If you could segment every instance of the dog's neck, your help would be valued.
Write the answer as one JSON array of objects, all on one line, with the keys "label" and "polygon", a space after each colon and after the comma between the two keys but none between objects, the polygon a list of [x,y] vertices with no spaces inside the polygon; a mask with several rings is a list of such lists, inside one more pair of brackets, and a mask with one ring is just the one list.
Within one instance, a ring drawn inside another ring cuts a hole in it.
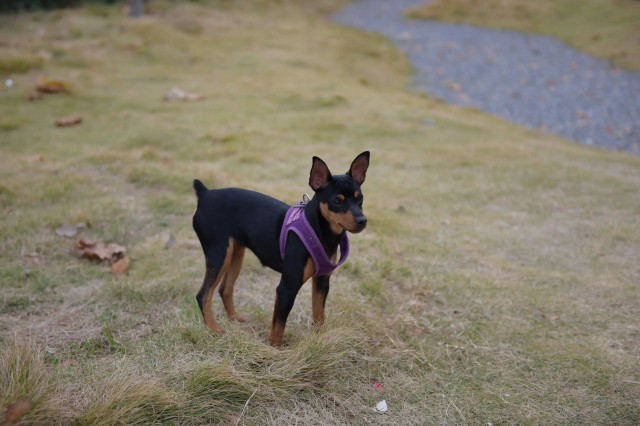
[{"label": "dog's neck", "polygon": [[319,200],[315,196],[305,205],[305,215],[311,226],[320,240],[328,256],[330,257],[334,255],[345,231],[344,229],[339,235],[333,232],[329,223],[321,214]]}]

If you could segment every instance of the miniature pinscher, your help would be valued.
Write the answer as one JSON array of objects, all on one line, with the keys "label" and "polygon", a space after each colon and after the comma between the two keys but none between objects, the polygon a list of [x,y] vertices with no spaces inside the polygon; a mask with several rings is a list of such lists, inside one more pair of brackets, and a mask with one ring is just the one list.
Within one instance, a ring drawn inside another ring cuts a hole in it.
[{"label": "miniature pinscher", "polygon": [[[201,244],[206,262],[206,271],[202,285],[196,297],[207,328],[217,332],[222,331],[212,312],[211,304],[214,291],[218,287],[228,318],[244,323],[244,318],[237,313],[233,301],[234,284],[241,270],[245,248],[249,248],[264,265],[282,274],[277,288],[273,318],[268,340],[270,345],[281,346],[286,322],[298,292],[304,283],[312,276],[312,313],[314,325],[322,324],[332,268],[325,267],[337,258],[339,246],[342,263],[348,252],[348,243],[346,232],[359,233],[366,227],[367,220],[362,210],[363,198],[361,189],[369,164],[370,154],[367,150],[355,158],[346,174],[333,176],[324,161],[314,155],[308,183],[314,192],[313,198],[295,208],[269,196],[245,189],[231,188],[208,190],[200,180],[196,179],[193,184],[198,200],[193,220],[193,226]],[[290,214],[296,215],[295,209],[302,220],[306,219],[308,234],[286,228],[292,220]],[[318,257],[325,257],[325,264],[319,263]]]}]

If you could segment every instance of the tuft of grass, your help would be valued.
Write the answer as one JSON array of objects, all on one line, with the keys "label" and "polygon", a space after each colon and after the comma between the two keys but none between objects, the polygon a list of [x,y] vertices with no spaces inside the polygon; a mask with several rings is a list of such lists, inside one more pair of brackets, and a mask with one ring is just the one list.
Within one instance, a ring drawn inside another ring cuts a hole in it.
[{"label": "tuft of grass", "polygon": [[0,410],[8,416],[15,411],[12,415],[17,421],[22,419],[24,424],[41,424],[52,418],[52,410],[47,403],[51,399],[54,388],[53,380],[54,376],[45,362],[43,353],[30,341],[20,341],[16,338],[12,338],[7,341],[3,342],[0,354],[0,387],[2,391],[0,395]]},{"label": "tuft of grass", "polygon": [[382,295],[383,287],[383,280],[374,278],[369,280],[365,280],[361,282],[359,287],[362,295],[372,298],[376,298]]},{"label": "tuft of grass", "polygon": [[21,127],[20,123],[13,121],[2,121],[4,122],[0,122],[0,132],[7,132],[14,131],[20,128]]},{"label": "tuft of grass", "polygon": [[34,56],[12,56],[11,55],[0,58],[0,74],[4,75],[19,74],[23,74],[33,69],[40,69],[43,65],[43,61],[41,58]]},{"label": "tuft of grass", "polygon": [[128,371],[119,371],[101,383],[96,383],[91,403],[75,420],[75,424],[86,425],[135,424],[150,423],[162,423],[171,421],[176,419],[180,411],[180,399],[178,395],[165,387],[162,383],[155,379],[134,374]]},{"label": "tuft of grass", "polygon": [[563,0],[559,1],[547,0],[534,2],[523,0],[488,0],[479,2],[471,0],[438,0],[410,10],[407,14],[410,18],[431,19],[545,34],[556,37],[578,49],[607,60],[618,66],[632,70],[640,70],[640,28],[637,24],[640,20],[640,4],[634,0]]},{"label": "tuft of grass", "polygon": [[203,420],[209,422],[220,423],[229,422],[257,392],[258,384],[250,377],[243,377],[230,365],[223,363],[207,361],[199,361],[182,368],[180,374],[187,379],[185,390],[189,396],[186,403],[193,411],[201,413]]}]

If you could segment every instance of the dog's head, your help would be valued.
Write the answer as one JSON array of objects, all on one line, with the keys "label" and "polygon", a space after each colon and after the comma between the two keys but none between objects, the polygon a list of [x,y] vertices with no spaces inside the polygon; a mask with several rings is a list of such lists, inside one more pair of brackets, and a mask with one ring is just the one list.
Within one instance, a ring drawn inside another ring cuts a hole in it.
[{"label": "dog's head", "polygon": [[367,221],[362,209],[363,197],[361,186],[365,180],[366,174],[369,164],[370,155],[369,151],[365,151],[354,159],[349,170],[346,174],[333,176],[324,161],[314,155],[309,180],[309,185],[314,191],[320,205],[321,214],[329,223],[333,232],[339,234],[346,230],[353,233],[361,232],[366,227]]}]

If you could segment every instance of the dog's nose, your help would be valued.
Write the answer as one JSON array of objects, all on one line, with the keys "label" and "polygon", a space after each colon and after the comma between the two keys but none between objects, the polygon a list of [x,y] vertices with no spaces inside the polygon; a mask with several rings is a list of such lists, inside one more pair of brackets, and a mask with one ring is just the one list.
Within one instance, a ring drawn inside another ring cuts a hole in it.
[{"label": "dog's nose", "polygon": [[356,219],[356,221],[357,225],[361,228],[363,228],[366,226],[367,222],[367,218],[365,216],[361,216]]}]

